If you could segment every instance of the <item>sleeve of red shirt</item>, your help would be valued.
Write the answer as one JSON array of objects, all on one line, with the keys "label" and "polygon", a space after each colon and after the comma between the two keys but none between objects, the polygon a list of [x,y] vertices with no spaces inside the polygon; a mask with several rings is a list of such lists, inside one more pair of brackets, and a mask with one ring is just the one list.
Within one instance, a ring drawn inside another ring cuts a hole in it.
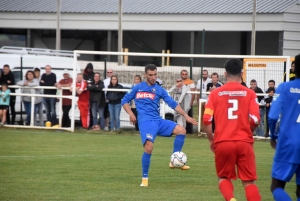
[{"label": "sleeve of red shirt", "polygon": [[203,123],[206,125],[208,125],[212,123],[212,120],[214,112],[214,105],[213,101],[214,93],[210,93],[209,97],[206,104],[204,113],[203,118]]},{"label": "sleeve of red shirt", "polygon": [[260,116],[259,109],[258,100],[256,94],[252,91],[251,90],[251,94],[250,96],[251,100],[250,101],[249,114],[250,124],[251,126],[255,126],[259,125],[260,120]]}]

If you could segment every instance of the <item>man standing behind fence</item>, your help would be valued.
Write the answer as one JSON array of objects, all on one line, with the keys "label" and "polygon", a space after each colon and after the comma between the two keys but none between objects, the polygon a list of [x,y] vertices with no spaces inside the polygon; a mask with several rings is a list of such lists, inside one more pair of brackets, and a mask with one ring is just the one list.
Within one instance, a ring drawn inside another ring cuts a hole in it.
[{"label": "man standing behind fence", "polygon": [[[50,121],[52,126],[56,125],[57,124],[56,113],[56,98],[54,97],[45,97],[44,96],[43,101],[46,111],[47,117],[47,121]],[[51,67],[50,65],[46,65],[45,67],[45,71],[46,71],[42,76],[40,82],[40,86],[49,86],[54,87],[56,83],[56,74],[52,73],[51,71]],[[47,95],[56,95],[56,89],[44,89],[44,94]]]},{"label": "man standing behind fence", "polygon": [[[108,100],[106,100],[106,103],[104,112],[105,122],[106,120],[105,125],[104,131],[105,130],[109,131],[107,130],[109,130],[108,126],[109,122],[109,117],[110,117],[109,113],[108,104]],[[113,70],[111,69],[107,69],[106,75],[106,79],[103,81],[104,83],[105,88],[107,89],[109,84],[110,84],[111,77],[113,74]],[[107,91],[105,91],[105,96],[106,98]]]},{"label": "man standing behind fence", "polygon": [[[181,76],[183,83],[184,84],[188,86],[190,91],[195,91],[195,85],[194,81],[188,78],[188,71],[186,70],[181,70]],[[195,96],[195,94],[192,94],[191,96],[191,100],[190,104],[191,108],[188,112],[188,114],[191,118],[193,116],[192,107],[194,102]],[[188,123],[187,122],[186,129],[187,133],[192,134],[193,132],[193,128],[192,124]]]},{"label": "man standing behind fence", "polygon": [[[72,100],[67,98],[63,98],[62,101],[62,108],[63,112],[62,123],[62,127],[70,127],[71,123],[69,116],[69,112],[71,108],[72,102]],[[63,75],[64,78],[59,81],[59,83],[56,83],[56,87],[59,89],[61,89],[61,87],[71,87],[73,80],[74,79],[70,78],[70,75],[67,69],[65,69]],[[62,95],[64,96],[68,96],[72,95],[72,92],[69,90],[62,90]]]},{"label": "man standing behind fence", "polygon": [[[5,64],[3,67],[3,72],[1,77],[0,78],[0,83],[9,85],[15,85],[15,79],[14,75],[11,71],[9,65]],[[15,104],[16,96],[10,96],[10,102],[9,104],[12,117],[10,122],[10,117],[9,110],[7,110],[6,117],[7,124],[11,124],[14,125],[15,123]],[[15,89],[14,88],[10,88],[10,92],[13,93],[15,93]]]}]

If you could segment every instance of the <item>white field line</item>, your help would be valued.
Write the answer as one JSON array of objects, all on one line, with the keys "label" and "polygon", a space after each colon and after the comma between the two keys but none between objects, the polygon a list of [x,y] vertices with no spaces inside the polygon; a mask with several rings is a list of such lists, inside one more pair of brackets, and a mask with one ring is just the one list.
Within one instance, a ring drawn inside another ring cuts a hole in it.
[{"label": "white field line", "polygon": [[37,156],[0,156],[0,158],[45,158],[60,157],[80,157],[93,156],[97,156],[94,154],[67,154],[63,155],[63,154],[61,155],[53,155]]}]

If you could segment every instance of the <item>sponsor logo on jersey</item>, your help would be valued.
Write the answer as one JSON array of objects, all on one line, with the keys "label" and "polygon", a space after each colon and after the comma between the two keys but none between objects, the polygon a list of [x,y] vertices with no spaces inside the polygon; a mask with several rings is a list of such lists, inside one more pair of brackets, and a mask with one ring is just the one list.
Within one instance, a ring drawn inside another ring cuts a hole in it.
[{"label": "sponsor logo on jersey", "polygon": [[136,99],[146,98],[150,98],[150,99],[154,100],[155,96],[156,95],[151,93],[145,92],[138,92],[136,95]]},{"label": "sponsor logo on jersey", "polygon": [[146,138],[151,139],[152,141],[153,137],[151,134],[150,134],[146,134]]},{"label": "sponsor logo on jersey", "polygon": [[291,86],[290,91],[292,93],[300,93],[300,89],[296,88],[292,88]]},{"label": "sponsor logo on jersey", "polygon": [[222,91],[217,94],[220,96],[226,95],[231,96],[246,96],[247,95],[247,91]]}]

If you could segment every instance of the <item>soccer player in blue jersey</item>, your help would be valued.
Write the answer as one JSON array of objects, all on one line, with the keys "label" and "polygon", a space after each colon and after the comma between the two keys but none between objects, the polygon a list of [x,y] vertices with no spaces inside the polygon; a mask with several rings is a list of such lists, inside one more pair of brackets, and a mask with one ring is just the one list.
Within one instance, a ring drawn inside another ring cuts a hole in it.
[{"label": "soccer player in blue jersey", "polygon": [[[292,200],[284,190],[285,184],[290,181],[293,175],[296,174],[296,179],[297,189],[296,191],[297,201],[300,201],[300,54],[295,57],[295,69],[296,79],[292,81],[283,83],[279,85],[273,98],[272,105],[270,109],[269,116],[270,131],[271,133],[271,146],[276,149],[272,169],[272,179],[271,190],[276,201],[290,201]],[[275,132],[275,126],[280,114],[281,114],[280,132],[277,136]]]},{"label": "soccer player in blue jersey", "polygon": [[[157,73],[157,69],[155,65],[150,64],[145,67],[145,73],[146,81],[134,86],[124,97],[121,102],[124,109],[129,115],[131,123],[136,124],[136,118],[129,106],[129,102],[134,99],[136,104],[136,108],[138,113],[138,121],[142,143],[144,147],[144,152],[142,156],[142,181],[141,186],[148,186],[148,173],[150,164],[150,160],[152,153],[154,140],[158,136],[156,135],[169,137],[175,134],[173,153],[181,150],[183,146],[186,135],[186,130],[181,126],[170,120],[165,120],[160,117],[160,99],[163,99],[171,108],[176,110],[179,114],[185,117],[186,121],[194,125],[198,124],[196,120],[188,116],[183,110],[180,105],[171,98],[165,89],[160,86],[156,83]],[[191,167],[184,165],[186,166],[181,167],[182,170],[187,170]],[[170,162],[169,167],[173,169],[174,168]]]}]

